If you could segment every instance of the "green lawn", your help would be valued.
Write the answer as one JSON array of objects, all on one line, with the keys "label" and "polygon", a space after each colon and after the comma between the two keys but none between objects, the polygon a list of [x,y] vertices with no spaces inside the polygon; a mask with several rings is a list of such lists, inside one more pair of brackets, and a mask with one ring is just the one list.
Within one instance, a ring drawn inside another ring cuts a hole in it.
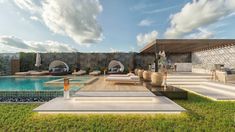
[{"label": "green lawn", "polygon": [[217,102],[211,101],[193,94],[189,94],[189,99],[185,101],[180,100],[176,100],[176,102],[188,110],[188,112],[182,114],[176,115],[159,115],[161,114],[152,115],[91,115],[40,115],[31,111],[39,104],[0,104],[0,131],[60,131],[64,130],[77,131],[128,131],[126,132],[135,131],[170,131],[174,130],[178,131],[235,131],[235,102]]}]

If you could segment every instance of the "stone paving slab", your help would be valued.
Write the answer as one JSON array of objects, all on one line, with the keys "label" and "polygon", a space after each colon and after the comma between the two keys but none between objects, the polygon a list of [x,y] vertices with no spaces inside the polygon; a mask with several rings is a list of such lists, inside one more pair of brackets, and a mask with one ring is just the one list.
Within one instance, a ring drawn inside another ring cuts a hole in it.
[{"label": "stone paving slab", "polygon": [[[171,114],[180,113],[186,111],[186,110],[174,102],[167,98],[163,96],[153,96],[149,94],[148,96],[139,97],[133,96],[128,97],[118,96],[114,97],[110,96],[109,97],[106,95],[111,95],[115,93],[112,93],[105,92],[103,93],[99,93],[99,95],[97,96],[92,96],[88,97],[84,96],[76,97],[72,97],[71,99],[67,100],[62,97],[59,97],[52,100],[34,109],[35,112],[44,113],[80,113],[78,114],[85,113],[173,113]],[[90,92],[88,93],[83,93],[83,95],[97,95],[96,91],[95,93]],[[130,95],[134,95],[134,93],[129,93],[124,95]]]}]

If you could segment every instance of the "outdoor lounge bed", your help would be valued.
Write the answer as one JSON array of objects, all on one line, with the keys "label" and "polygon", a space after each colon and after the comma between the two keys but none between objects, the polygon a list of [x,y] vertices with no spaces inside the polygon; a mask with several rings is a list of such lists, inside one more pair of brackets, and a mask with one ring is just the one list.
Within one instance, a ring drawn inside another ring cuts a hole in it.
[{"label": "outdoor lounge bed", "polygon": [[29,76],[29,75],[33,76],[37,76],[48,75],[49,73],[49,71],[28,71],[26,72],[16,72],[15,75],[22,76]]},{"label": "outdoor lounge bed", "polygon": [[78,75],[78,76],[86,74],[86,71],[82,70],[78,70],[80,71],[74,72],[73,71],[72,75]]},{"label": "outdoor lounge bed", "polygon": [[49,71],[29,71],[30,75],[37,76],[48,75],[49,73]]},{"label": "outdoor lounge bed", "polygon": [[121,76],[115,76],[117,77],[113,76],[108,76],[105,80],[110,82],[119,83],[125,83],[123,84],[127,83],[131,83],[135,84],[140,83],[140,80],[138,76],[127,76],[129,77]]},{"label": "outdoor lounge bed", "polygon": [[16,72],[15,75],[20,76],[25,76],[30,75],[30,72]]},{"label": "outdoor lounge bed", "polygon": [[131,73],[127,73],[129,74],[111,74],[107,76],[109,77],[126,77],[135,76],[135,74]]},{"label": "outdoor lounge bed", "polygon": [[97,70],[90,72],[89,75],[97,76],[101,74],[101,71]]}]

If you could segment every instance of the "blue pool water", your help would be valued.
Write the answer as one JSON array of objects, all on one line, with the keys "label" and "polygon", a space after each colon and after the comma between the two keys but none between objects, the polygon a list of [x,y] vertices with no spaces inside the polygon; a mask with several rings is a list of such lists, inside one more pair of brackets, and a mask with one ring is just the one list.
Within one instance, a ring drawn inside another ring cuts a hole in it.
[{"label": "blue pool water", "polygon": [[62,78],[63,77],[0,77],[0,91],[49,91],[58,91],[63,90],[63,86],[48,86],[44,85],[44,82],[50,81]]}]

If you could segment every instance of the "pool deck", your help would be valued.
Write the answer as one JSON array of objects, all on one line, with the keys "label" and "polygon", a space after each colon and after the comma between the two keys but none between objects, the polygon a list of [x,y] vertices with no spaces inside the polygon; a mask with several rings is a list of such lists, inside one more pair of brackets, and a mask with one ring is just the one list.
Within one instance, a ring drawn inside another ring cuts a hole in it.
[{"label": "pool deck", "polygon": [[68,100],[64,99],[63,97],[59,97],[52,100],[34,109],[35,112],[47,114],[52,113],[58,114],[59,113],[75,113],[79,114],[90,113],[113,113],[117,114],[130,113],[136,113],[147,114],[158,113],[177,114],[186,111],[186,110],[171,100],[166,97],[162,96],[156,96],[145,87],[142,85],[118,84],[109,83],[105,81],[104,77],[99,77],[96,81],[91,84],[85,86],[72,97]]}]

